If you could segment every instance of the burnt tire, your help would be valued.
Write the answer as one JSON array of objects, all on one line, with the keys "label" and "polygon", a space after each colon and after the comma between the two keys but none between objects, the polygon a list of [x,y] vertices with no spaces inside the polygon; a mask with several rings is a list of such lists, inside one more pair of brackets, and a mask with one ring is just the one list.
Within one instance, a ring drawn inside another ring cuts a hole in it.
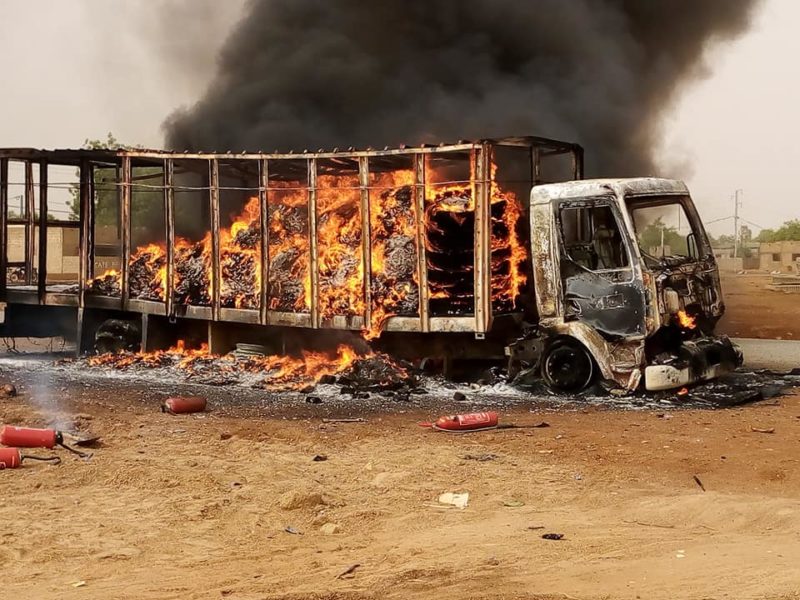
[{"label": "burnt tire", "polygon": [[562,392],[576,393],[586,388],[594,381],[596,374],[595,364],[592,356],[584,346],[575,340],[567,338],[554,340],[546,349],[541,362],[541,377],[550,388]]},{"label": "burnt tire", "polygon": [[133,321],[117,319],[107,319],[97,329],[95,335],[94,349],[97,354],[114,353],[118,353],[124,351],[137,351],[141,343],[141,331],[137,324]]}]

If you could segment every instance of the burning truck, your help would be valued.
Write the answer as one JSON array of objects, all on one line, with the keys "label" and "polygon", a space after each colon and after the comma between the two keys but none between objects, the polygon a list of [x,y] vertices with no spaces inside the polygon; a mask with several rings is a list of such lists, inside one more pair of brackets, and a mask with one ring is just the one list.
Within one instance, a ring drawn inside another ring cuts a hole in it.
[{"label": "burning truck", "polygon": [[[0,273],[0,299],[5,305],[1,336],[65,336],[75,339],[79,354],[112,350],[160,351],[185,338],[217,355],[254,343],[282,356],[357,335],[385,353],[408,359],[439,358],[446,372],[456,360],[506,360],[511,378],[522,369],[536,370],[551,388],[573,393],[602,378],[625,388],[667,389],[714,377],[741,364],[741,353],[725,338],[713,335],[724,308],[716,263],[705,231],[686,187],[681,182],[654,178],[583,180],[583,150],[578,145],[533,136],[461,142],[447,145],[296,153],[202,153],[129,150],[0,149]],[[79,253],[73,283],[49,274],[48,229],[78,229]],[[80,176],[72,188],[79,209],[77,220],[60,221],[48,214],[48,195],[65,186],[48,175],[54,166],[75,167]],[[8,260],[10,226],[24,227],[24,257],[17,264]],[[19,189],[24,200],[22,215],[8,212],[9,189]],[[670,246],[664,243],[665,217],[677,217],[679,226]],[[98,255],[110,251],[118,265],[98,273]],[[118,232],[114,244],[97,244],[102,227]],[[10,278],[12,269],[24,272],[21,281]],[[660,245],[651,239],[661,227]]]}]

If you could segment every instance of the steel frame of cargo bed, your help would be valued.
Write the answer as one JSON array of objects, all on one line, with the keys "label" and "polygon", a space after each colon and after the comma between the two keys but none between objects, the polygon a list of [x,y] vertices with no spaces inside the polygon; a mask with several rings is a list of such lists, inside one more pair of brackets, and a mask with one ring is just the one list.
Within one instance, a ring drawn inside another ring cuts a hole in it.
[{"label": "steel frame of cargo bed", "polygon": [[[547,182],[541,175],[542,160],[555,156],[569,158],[569,178],[583,178],[583,150],[580,145],[535,137],[509,137],[426,146],[339,151],[252,153],[182,152],[136,149],[0,149],[0,303],[76,307],[80,323],[84,309],[101,309],[177,318],[320,329],[361,329],[370,321],[371,299],[369,176],[370,162],[381,157],[408,156],[413,164],[419,306],[418,317],[394,316],[385,321],[384,331],[467,332],[480,336],[489,331],[492,321],[491,289],[489,171],[493,147],[510,146],[529,150],[530,185]],[[425,213],[425,156],[450,153],[469,154],[475,202],[474,312],[468,316],[430,316],[423,227],[419,227]],[[326,159],[348,159],[358,163],[363,271],[364,314],[323,320],[320,315],[316,233],[317,171],[318,161]],[[305,161],[308,200],[311,286],[310,312],[304,313],[268,310],[269,260],[268,198],[271,192],[269,170],[288,160]],[[220,224],[220,161],[256,161],[258,174],[258,193],[261,215],[261,285],[257,309],[241,309],[221,307]],[[185,305],[174,302],[175,187],[174,182],[175,160],[207,160],[209,177],[208,207],[212,240],[212,290],[210,306]],[[163,301],[144,300],[130,297],[131,222],[132,163],[163,168],[163,205],[167,274]],[[87,291],[87,283],[94,277],[95,233],[95,168],[117,168],[121,249],[121,296],[117,297],[96,295]],[[79,227],[79,266],[77,292],[71,293],[47,284],[47,227]],[[48,165],[71,165],[79,170],[79,221],[47,220]],[[8,225],[25,225],[25,285],[8,286]],[[21,219],[8,219],[9,161],[25,164],[25,213]],[[38,216],[35,212],[33,169],[39,165]],[[38,233],[38,261],[34,261]]]}]

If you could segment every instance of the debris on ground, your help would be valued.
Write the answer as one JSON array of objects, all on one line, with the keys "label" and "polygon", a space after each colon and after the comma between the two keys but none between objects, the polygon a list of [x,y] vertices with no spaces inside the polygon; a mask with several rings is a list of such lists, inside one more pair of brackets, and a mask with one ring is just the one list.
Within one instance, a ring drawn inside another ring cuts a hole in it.
[{"label": "debris on ground", "polygon": [[752,427],[750,428],[751,432],[767,434],[774,434],[775,432],[775,428],[762,428]]},{"label": "debris on ground", "polygon": [[510,499],[503,502],[503,506],[505,507],[516,508],[522,507],[525,505],[522,501],[515,499]]},{"label": "debris on ground", "polygon": [[4,384],[0,390],[0,394],[5,397],[11,398],[17,396],[17,391],[16,387],[12,384]]},{"label": "debris on ground", "polygon": [[488,453],[483,454],[476,454],[478,455],[469,454],[463,455],[461,458],[465,460],[472,460],[480,462],[483,462],[495,460],[500,457],[496,454]]},{"label": "debris on ground", "polygon": [[347,569],[336,576],[337,579],[341,579],[344,578],[349,575],[352,575],[355,570],[362,565],[359,564],[361,563],[355,563],[347,568]]},{"label": "debris on ground", "polygon": [[326,523],[320,527],[320,532],[326,535],[332,535],[340,532],[341,529],[339,525],[334,523]]},{"label": "debris on ground", "polygon": [[546,533],[541,536],[542,539],[551,540],[560,540],[564,538],[564,534],[558,533]]},{"label": "debris on ground", "polygon": [[701,489],[705,493],[706,489],[703,483],[697,475],[693,475],[693,479],[695,482]]},{"label": "debris on ground", "polygon": [[453,506],[460,509],[463,509],[467,507],[469,499],[469,492],[459,493],[448,492],[441,494],[438,498],[438,503]]},{"label": "debris on ground", "polygon": [[302,533],[294,527],[292,526],[286,526],[284,529],[285,532],[290,534],[297,535],[302,535]]},{"label": "debris on ground", "polygon": [[312,459],[313,462],[323,462],[328,460],[328,459],[327,455],[321,454],[316,454]]}]

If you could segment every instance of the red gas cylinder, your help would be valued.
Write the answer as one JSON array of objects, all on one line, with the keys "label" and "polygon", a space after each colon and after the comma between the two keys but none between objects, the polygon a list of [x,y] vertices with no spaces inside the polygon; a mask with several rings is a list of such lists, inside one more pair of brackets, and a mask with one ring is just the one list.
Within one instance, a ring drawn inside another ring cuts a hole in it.
[{"label": "red gas cylinder", "polygon": [[41,429],[18,427],[6,425],[0,431],[0,444],[17,447],[34,447],[53,448],[56,444],[60,444],[64,441],[60,432],[52,429]]},{"label": "red gas cylinder", "polygon": [[498,426],[498,413],[490,411],[485,412],[446,416],[440,417],[432,426],[434,429],[453,432],[472,431],[494,428]]},{"label": "red gas cylinder", "polygon": [[199,412],[203,412],[206,408],[207,402],[205,398],[199,397],[194,397],[180,396],[178,397],[171,397],[165,400],[161,408],[163,412],[168,412],[174,414],[179,414]]},{"label": "red gas cylinder", "polygon": [[21,456],[17,448],[0,448],[0,470],[18,468],[21,464]]}]

